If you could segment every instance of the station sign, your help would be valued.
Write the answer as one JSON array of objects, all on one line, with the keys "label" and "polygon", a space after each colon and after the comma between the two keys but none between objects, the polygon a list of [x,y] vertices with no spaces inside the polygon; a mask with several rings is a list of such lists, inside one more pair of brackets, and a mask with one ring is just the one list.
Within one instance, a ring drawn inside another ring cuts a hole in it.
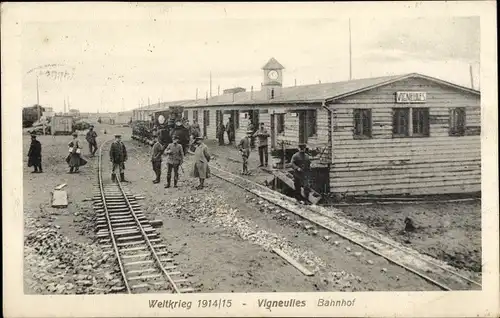
[{"label": "station sign", "polygon": [[396,92],[396,102],[399,103],[425,103],[426,101],[426,92],[417,92],[411,91],[413,92]]}]

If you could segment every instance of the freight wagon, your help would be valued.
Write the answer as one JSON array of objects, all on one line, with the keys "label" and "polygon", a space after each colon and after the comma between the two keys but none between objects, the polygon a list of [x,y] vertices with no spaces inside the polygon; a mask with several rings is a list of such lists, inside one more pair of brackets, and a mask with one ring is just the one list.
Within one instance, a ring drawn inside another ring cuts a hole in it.
[{"label": "freight wagon", "polygon": [[182,107],[169,107],[168,109],[156,111],[151,114],[149,120],[139,121],[135,121],[133,124],[132,138],[151,145],[153,142],[153,137],[158,136],[163,142],[168,144],[171,140],[170,132],[175,125],[176,120],[182,119],[183,109]]},{"label": "freight wagon", "polygon": [[64,116],[57,115],[52,118],[51,123],[51,131],[52,135],[70,135],[73,131],[73,117],[71,116]]}]

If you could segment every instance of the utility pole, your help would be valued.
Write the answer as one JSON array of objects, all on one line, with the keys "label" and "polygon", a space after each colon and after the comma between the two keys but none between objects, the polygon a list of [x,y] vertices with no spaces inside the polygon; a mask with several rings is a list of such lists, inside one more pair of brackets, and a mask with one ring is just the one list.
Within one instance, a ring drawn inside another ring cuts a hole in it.
[{"label": "utility pole", "polygon": [[198,101],[198,88],[196,88],[196,101]]},{"label": "utility pole", "polygon": [[352,80],[352,48],[351,31],[351,20],[349,17],[349,80]]},{"label": "utility pole", "polygon": [[37,74],[36,80],[36,84],[37,100],[38,117],[38,120],[40,120],[41,115],[40,111],[41,113],[39,98],[39,79]]},{"label": "utility pole", "polygon": [[218,97],[220,94],[220,85],[218,85]]},{"label": "utility pole", "polygon": [[210,97],[212,97],[212,75],[210,70],[210,87],[209,85],[210,93]]}]

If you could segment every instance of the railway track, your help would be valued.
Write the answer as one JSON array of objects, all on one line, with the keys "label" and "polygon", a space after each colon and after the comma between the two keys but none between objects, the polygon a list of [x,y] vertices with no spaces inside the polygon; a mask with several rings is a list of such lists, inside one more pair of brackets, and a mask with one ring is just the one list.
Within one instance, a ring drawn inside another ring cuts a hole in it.
[{"label": "railway track", "polygon": [[298,206],[295,200],[245,178],[211,165],[211,171],[213,175],[225,181],[237,186],[293,213],[329,232],[348,240],[364,249],[369,251],[386,259],[390,262],[405,269],[410,272],[419,276],[434,285],[445,291],[481,289],[481,284],[473,279],[459,272],[454,268],[446,264],[386,238],[375,232],[368,229],[363,229],[357,226],[352,222],[332,213],[327,209],[316,206]]},{"label": "railway track", "polygon": [[103,247],[114,251],[119,265],[122,278],[123,286],[115,286],[112,291],[117,292],[125,292],[132,294],[154,292],[188,293],[195,292],[181,272],[176,270],[177,265],[156,231],[144,214],[134,195],[120,182],[109,184],[105,184],[103,180],[102,157],[102,149],[106,141],[99,148],[98,163],[98,184],[93,199],[93,206],[97,216],[97,235]]}]

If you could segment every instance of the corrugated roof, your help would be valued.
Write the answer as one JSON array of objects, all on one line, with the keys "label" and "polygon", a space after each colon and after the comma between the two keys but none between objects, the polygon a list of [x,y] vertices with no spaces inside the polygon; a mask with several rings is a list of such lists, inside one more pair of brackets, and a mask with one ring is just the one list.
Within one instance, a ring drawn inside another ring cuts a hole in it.
[{"label": "corrugated roof", "polygon": [[262,68],[263,69],[284,69],[284,66],[279,63],[273,56]]},{"label": "corrugated roof", "polygon": [[328,98],[343,94],[363,88],[388,82],[401,77],[401,75],[396,75],[392,76],[388,76],[331,83],[315,84],[290,87],[283,87],[280,95],[273,99],[268,100],[265,91],[244,92],[233,94],[216,96],[208,99],[208,102],[204,99],[192,102],[185,105],[186,107],[222,105],[233,104],[237,105],[248,104],[264,104],[306,102],[321,102]]},{"label": "corrugated roof", "polygon": [[[476,94],[480,94],[480,92],[472,89],[427,76],[415,73],[386,76],[330,83],[317,84],[287,87],[281,88],[281,94],[270,100],[267,97],[265,91],[249,91],[232,94],[228,94],[216,96],[206,99],[175,101],[176,102],[161,103],[160,108],[171,106],[193,107],[202,106],[231,105],[247,105],[270,104],[297,103],[308,103],[321,102],[341,98],[362,92],[400,80],[412,77],[422,78]],[[154,107],[159,108],[158,104],[150,105],[154,110]]]}]

